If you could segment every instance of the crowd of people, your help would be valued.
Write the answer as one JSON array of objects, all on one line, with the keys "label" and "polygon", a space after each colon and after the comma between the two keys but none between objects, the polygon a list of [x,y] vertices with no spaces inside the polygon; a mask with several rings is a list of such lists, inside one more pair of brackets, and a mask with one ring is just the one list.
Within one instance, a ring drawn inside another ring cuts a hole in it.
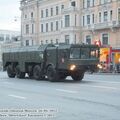
[{"label": "crowd of people", "polygon": [[99,72],[107,72],[120,73],[120,63],[116,64],[111,62],[109,64],[105,62],[100,62],[101,67],[102,66],[100,70],[99,68]]}]

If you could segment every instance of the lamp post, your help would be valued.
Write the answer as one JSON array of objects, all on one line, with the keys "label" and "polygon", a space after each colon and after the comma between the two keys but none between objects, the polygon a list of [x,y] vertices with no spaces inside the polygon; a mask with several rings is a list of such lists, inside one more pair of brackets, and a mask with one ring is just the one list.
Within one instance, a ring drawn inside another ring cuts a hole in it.
[{"label": "lamp post", "polygon": [[21,27],[20,28],[20,34],[21,46],[23,46],[22,33],[22,15],[21,17],[17,16],[15,16],[14,19],[15,22],[18,22],[20,20]]}]

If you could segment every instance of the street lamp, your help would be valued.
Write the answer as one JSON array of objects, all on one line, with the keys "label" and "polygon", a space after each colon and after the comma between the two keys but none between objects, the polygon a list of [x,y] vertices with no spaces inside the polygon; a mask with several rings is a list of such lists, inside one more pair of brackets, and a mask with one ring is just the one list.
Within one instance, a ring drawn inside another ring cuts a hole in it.
[{"label": "street lamp", "polygon": [[[23,21],[22,20],[22,17],[16,16],[14,18],[15,23],[16,22],[19,20]],[[21,38],[20,36],[21,40],[21,46],[23,46],[22,37],[22,22],[21,24],[21,29],[20,27],[21,36],[20,34]]]}]

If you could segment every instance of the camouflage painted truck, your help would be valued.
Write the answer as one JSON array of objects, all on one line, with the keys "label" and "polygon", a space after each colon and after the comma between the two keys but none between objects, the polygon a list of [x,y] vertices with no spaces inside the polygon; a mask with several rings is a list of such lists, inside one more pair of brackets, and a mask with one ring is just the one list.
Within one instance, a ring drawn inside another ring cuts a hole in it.
[{"label": "camouflage painted truck", "polygon": [[71,76],[75,81],[80,81],[83,79],[84,75],[85,72],[89,70],[94,72],[97,68],[97,64],[99,63],[99,47],[95,45],[76,44],[66,45],[61,45],[57,46],[49,44],[48,45],[44,45],[31,47],[24,47],[12,49],[9,49],[3,52],[3,69],[8,71],[7,72],[8,76],[11,78],[17,77],[18,78],[24,78],[26,73],[28,74],[29,78],[37,79],[38,80],[46,78],[51,81],[56,81],[65,79],[67,76]]}]

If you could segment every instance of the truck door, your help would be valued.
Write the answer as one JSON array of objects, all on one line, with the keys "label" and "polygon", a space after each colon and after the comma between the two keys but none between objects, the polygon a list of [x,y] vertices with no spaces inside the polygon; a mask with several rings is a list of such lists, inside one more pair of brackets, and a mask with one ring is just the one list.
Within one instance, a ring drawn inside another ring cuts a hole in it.
[{"label": "truck door", "polygon": [[59,49],[58,52],[58,68],[61,69],[66,69],[68,61],[68,51],[64,49]]},{"label": "truck door", "polygon": [[57,65],[57,59],[56,50],[57,52],[56,48],[50,48],[46,50],[46,65],[50,64],[54,65],[55,68]]}]

